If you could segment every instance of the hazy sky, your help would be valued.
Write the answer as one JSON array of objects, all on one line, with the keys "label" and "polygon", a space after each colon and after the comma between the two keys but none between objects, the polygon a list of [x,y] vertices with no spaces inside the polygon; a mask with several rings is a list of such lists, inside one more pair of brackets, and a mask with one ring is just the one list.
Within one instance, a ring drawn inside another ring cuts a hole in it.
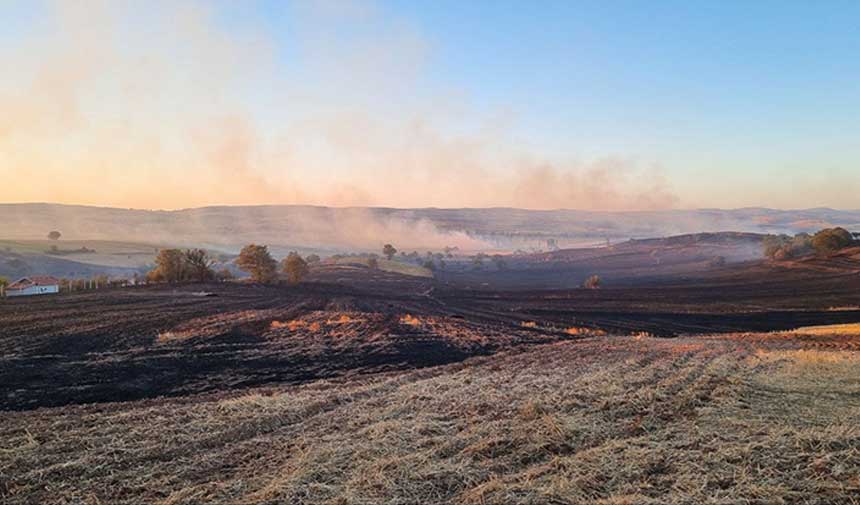
[{"label": "hazy sky", "polygon": [[517,206],[535,208],[634,209],[747,206],[860,208],[860,1],[653,2],[585,1],[220,2],[0,1],[0,202],[44,201],[146,208],[180,208],[216,204],[308,203],[334,205],[435,206]]}]

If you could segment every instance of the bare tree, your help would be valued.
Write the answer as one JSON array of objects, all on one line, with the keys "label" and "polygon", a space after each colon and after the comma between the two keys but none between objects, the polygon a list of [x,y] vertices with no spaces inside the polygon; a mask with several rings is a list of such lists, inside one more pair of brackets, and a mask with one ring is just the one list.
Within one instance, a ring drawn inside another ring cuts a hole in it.
[{"label": "bare tree", "polygon": [[212,269],[213,260],[208,255],[206,251],[201,249],[191,249],[184,252],[184,264],[185,276],[190,279],[200,282],[211,281],[214,277],[214,273]]}]

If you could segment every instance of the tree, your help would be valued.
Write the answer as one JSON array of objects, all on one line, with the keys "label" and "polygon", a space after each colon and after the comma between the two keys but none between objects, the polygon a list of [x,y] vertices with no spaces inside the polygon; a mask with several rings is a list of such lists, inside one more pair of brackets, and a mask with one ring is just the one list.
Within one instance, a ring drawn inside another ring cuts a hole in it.
[{"label": "tree", "polygon": [[312,264],[319,263],[321,260],[320,256],[319,256],[315,254],[309,254],[305,259],[308,264]]},{"label": "tree", "polygon": [[61,236],[61,233],[58,231],[52,231],[48,234],[48,238],[51,240],[59,240]]},{"label": "tree", "polygon": [[176,283],[185,280],[185,256],[183,252],[178,249],[165,249],[160,250],[155,260],[156,267],[146,275],[149,282],[159,282]]},{"label": "tree", "polygon": [[289,253],[287,257],[282,262],[282,270],[287,275],[288,281],[292,284],[298,284],[307,275],[309,270],[307,263],[297,252],[294,251]]},{"label": "tree", "polygon": [[765,256],[771,259],[779,261],[807,255],[813,252],[812,238],[809,234],[803,233],[799,233],[793,237],[786,235],[770,235],[766,237],[763,242]]},{"label": "tree", "polygon": [[234,261],[238,268],[248,273],[255,282],[266,283],[271,283],[277,279],[277,263],[271,256],[266,246],[251,244],[246,246],[240,251],[240,256]]},{"label": "tree", "polygon": [[436,266],[433,260],[428,260],[424,263],[423,267],[431,271],[432,272],[436,270]]},{"label": "tree", "polygon": [[0,297],[5,296],[5,292],[7,285],[8,287],[9,281],[4,277],[0,277]]},{"label": "tree", "polygon": [[186,278],[200,282],[204,282],[212,280],[215,276],[212,267],[213,261],[208,255],[206,251],[201,249],[189,249],[184,252],[184,258],[183,273]]},{"label": "tree", "polygon": [[812,238],[811,243],[817,254],[824,255],[830,255],[854,243],[854,239],[852,234],[843,228],[837,227],[836,228],[824,229],[816,233]]},{"label": "tree", "polygon": [[367,263],[369,268],[373,270],[377,270],[379,268],[379,264],[377,259],[375,256],[371,256],[368,260]]},{"label": "tree", "polygon": [[583,284],[583,287],[590,289],[597,289],[600,287],[601,281],[600,277],[597,275],[592,275],[586,279]]},{"label": "tree", "polygon": [[390,262],[394,256],[397,252],[396,248],[395,248],[390,244],[385,244],[383,247],[383,254]]}]

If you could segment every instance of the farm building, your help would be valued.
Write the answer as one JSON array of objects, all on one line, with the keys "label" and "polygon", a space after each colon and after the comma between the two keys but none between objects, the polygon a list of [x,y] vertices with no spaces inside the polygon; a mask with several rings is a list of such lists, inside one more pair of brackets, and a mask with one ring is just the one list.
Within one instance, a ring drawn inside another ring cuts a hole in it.
[{"label": "farm building", "polygon": [[9,285],[6,289],[6,297],[37,295],[58,293],[60,281],[52,276],[32,276],[23,278]]}]

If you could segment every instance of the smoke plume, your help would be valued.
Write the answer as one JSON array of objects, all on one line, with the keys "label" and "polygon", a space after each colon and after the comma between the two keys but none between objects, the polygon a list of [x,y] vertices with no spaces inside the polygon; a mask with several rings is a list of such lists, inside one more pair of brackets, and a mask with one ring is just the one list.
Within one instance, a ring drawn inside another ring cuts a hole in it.
[{"label": "smoke plume", "polygon": [[497,123],[497,114],[483,114],[469,107],[469,97],[458,90],[438,89],[427,79],[433,50],[417,28],[367,3],[305,3],[283,8],[296,26],[288,47],[280,47],[266,31],[224,24],[204,3],[130,2],[58,2],[49,4],[33,27],[16,37],[16,44],[0,44],[0,179],[0,202],[46,201],[124,207],[173,209],[222,204],[314,204],[340,206],[454,207],[501,206],[536,208],[657,209],[675,206],[679,201],[657,167],[628,159],[609,157],[597,160],[545,159],[520,147],[510,131]]}]

